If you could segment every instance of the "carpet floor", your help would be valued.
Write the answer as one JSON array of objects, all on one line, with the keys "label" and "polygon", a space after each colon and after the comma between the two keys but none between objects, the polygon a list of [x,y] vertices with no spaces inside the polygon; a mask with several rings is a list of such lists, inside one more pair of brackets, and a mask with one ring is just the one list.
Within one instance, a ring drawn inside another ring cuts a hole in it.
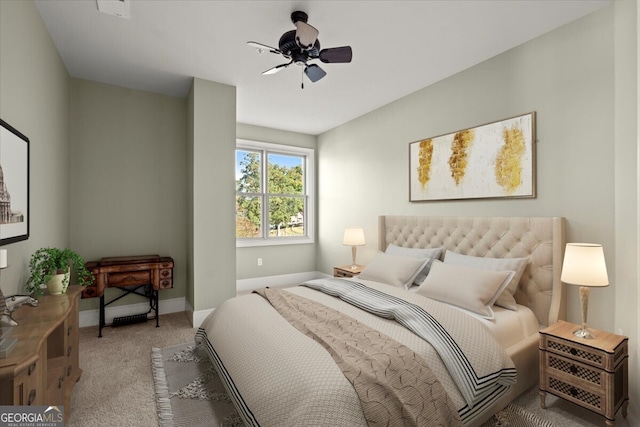
[{"label": "carpet floor", "polygon": [[71,414],[66,427],[147,427],[158,426],[153,382],[149,353],[152,347],[167,347],[188,342],[194,339],[196,329],[192,328],[185,312],[160,315],[160,327],[156,328],[153,321],[113,328],[109,327],[103,329],[103,337],[98,339],[98,326],[80,328],[80,367],[83,371],[80,379],[74,388],[71,400]]}]

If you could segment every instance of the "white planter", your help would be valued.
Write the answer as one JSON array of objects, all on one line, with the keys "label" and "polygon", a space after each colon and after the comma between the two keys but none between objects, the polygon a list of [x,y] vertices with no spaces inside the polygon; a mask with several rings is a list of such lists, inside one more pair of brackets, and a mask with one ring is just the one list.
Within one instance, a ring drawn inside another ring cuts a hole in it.
[{"label": "white planter", "polygon": [[49,294],[54,295],[58,295],[66,293],[69,283],[69,270],[65,273],[57,274],[52,277],[47,283],[47,287]]}]

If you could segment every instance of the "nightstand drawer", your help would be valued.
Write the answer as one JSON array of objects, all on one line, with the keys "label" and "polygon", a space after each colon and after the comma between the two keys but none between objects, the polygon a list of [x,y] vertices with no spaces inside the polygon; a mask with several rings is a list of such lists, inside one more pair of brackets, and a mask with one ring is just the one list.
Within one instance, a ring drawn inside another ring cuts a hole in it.
[{"label": "nightstand drawer", "polygon": [[333,277],[339,277],[350,278],[355,276],[361,273],[365,266],[360,265],[356,265],[354,269],[352,266],[346,265],[347,266],[335,267],[333,269]]},{"label": "nightstand drawer", "polygon": [[567,400],[592,410],[599,414],[603,414],[603,395],[600,393],[595,393],[578,386],[570,384],[552,376],[549,376],[546,390]]},{"label": "nightstand drawer", "polygon": [[550,335],[543,335],[541,349],[564,356],[572,360],[581,362],[610,372],[614,370],[616,365],[627,355],[627,346],[622,343],[615,349],[614,353],[606,353],[599,349],[580,344]]},{"label": "nightstand drawer", "polygon": [[544,362],[548,369],[550,376],[562,376],[562,374],[567,374],[578,380],[582,380],[599,387],[606,382],[606,375],[611,375],[601,369],[597,369],[556,355],[552,353],[546,352],[544,356],[546,360]]}]

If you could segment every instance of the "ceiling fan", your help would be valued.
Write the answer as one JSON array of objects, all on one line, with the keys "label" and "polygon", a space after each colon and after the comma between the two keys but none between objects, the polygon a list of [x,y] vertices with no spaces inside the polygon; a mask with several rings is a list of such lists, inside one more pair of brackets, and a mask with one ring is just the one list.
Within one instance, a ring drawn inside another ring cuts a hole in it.
[{"label": "ceiling fan", "polygon": [[[246,43],[251,46],[256,48],[260,54],[265,51],[284,56],[289,62],[278,65],[267,70],[261,74],[265,75],[274,74],[292,64],[303,67],[304,73],[312,82],[316,82],[324,77],[326,73],[318,64],[309,64],[310,61],[318,59],[324,63],[350,63],[352,58],[352,50],[350,46],[321,49],[318,37],[319,31],[311,25],[307,24],[308,16],[304,11],[294,11],[291,15],[291,19],[296,29],[284,33],[280,38],[277,48],[252,41]],[[304,88],[304,82],[301,87]]]}]

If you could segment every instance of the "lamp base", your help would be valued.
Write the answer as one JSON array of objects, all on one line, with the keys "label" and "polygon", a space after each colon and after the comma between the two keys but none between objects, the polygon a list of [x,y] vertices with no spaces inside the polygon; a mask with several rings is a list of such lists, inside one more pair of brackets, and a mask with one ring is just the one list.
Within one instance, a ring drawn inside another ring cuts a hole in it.
[{"label": "lamp base", "polygon": [[585,327],[583,327],[573,332],[574,336],[585,339],[595,339],[595,335]]}]

